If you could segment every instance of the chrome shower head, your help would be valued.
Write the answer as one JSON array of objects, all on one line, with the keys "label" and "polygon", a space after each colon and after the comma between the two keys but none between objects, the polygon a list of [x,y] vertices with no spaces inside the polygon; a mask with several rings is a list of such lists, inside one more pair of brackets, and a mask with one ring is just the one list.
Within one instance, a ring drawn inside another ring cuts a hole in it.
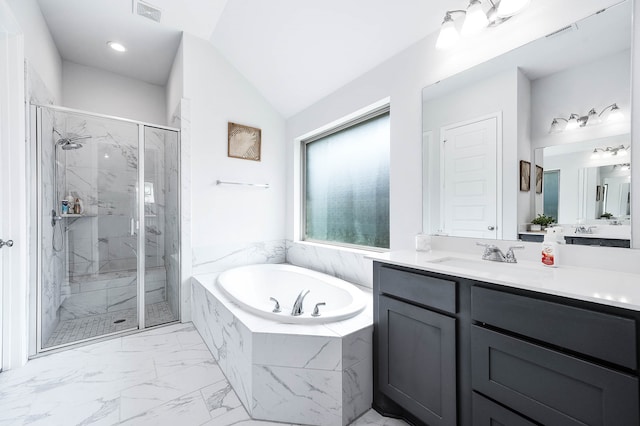
[{"label": "chrome shower head", "polygon": [[[61,147],[62,150],[72,150],[79,149],[83,147],[83,145],[75,141],[92,138],[89,136],[77,136],[75,137],[62,137],[56,141],[56,145]],[[61,134],[57,130],[56,133]]]},{"label": "chrome shower head", "polygon": [[58,139],[57,143],[61,148],[63,150],[72,150],[79,149],[83,147],[83,145],[77,142],[73,142],[73,141],[67,138],[63,138],[59,140]]}]

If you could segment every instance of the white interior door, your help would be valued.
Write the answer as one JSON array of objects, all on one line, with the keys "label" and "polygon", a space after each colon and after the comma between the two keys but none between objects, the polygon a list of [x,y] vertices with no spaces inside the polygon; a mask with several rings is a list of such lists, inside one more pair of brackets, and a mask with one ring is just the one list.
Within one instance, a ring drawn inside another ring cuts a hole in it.
[{"label": "white interior door", "polygon": [[441,128],[441,138],[442,214],[442,229],[447,235],[494,239],[498,238],[497,207],[497,170],[498,116],[490,116]]}]

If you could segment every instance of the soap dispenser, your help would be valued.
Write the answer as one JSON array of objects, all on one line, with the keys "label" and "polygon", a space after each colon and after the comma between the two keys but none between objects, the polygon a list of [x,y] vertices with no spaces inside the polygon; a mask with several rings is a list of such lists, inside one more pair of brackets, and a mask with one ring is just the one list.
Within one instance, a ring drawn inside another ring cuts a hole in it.
[{"label": "soap dispenser", "polygon": [[559,262],[559,251],[558,236],[562,234],[561,227],[549,227],[544,237],[541,254],[541,260],[543,265],[549,267],[557,267]]}]

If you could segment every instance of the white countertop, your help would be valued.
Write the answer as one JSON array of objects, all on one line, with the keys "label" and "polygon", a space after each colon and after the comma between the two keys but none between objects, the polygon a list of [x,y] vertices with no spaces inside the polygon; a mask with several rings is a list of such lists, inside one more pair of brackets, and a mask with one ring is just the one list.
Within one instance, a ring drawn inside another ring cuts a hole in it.
[{"label": "white countertop", "polygon": [[[434,250],[427,252],[422,252],[406,250],[375,254],[367,257],[373,260],[390,264],[460,277],[575,299],[640,311],[640,274],[628,273],[607,270],[560,265],[554,269],[537,262],[523,261],[513,264],[480,260],[480,255],[471,255],[464,253]],[[444,258],[445,262],[437,262]]]}]

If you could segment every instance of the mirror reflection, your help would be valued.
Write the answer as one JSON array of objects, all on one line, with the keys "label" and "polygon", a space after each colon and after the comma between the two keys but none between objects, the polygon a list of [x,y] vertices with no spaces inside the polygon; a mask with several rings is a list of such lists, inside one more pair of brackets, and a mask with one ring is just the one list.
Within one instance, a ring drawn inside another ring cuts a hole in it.
[{"label": "mirror reflection", "polygon": [[542,194],[536,194],[536,211],[556,219],[557,223],[566,224],[608,225],[613,223],[630,226],[630,134],[615,137],[548,147],[536,150],[536,164],[543,166]]},{"label": "mirror reflection", "polygon": [[[530,232],[531,221],[540,214],[552,216],[569,233],[575,233],[577,226],[588,225],[593,233],[601,232],[605,227],[616,226],[616,237],[629,238],[631,217],[628,207],[630,200],[630,82],[631,1],[625,1],[534,42],[423,89],[423,232],[458,236],[515,240]],[[530,178],[529,185],[521,185],[521,160]]]}]

